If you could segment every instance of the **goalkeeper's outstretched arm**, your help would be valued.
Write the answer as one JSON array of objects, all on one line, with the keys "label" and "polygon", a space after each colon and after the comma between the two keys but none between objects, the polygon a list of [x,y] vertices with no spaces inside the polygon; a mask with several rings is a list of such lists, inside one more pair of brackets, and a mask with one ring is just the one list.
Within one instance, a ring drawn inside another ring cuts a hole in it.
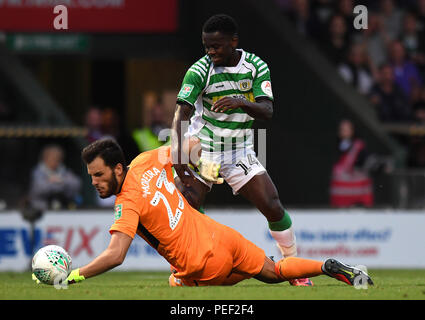
[{"label": "goalkeeper's outstretched arm", "polygon": [[[77,276],[82,278],[81,280],[98,275],[122,264],[126,256],[128,250],[132,241],[132,238],[126,234],[118,231],[116,231],[112,234],[110,242],[107,248],[98,256],[91,262],[85,266],[81,267],[77,272]],[[68,282],[73,283],[72,280],[77,280],[73,282],[78,282],[78,279],[71,279],[68,276]]]}]

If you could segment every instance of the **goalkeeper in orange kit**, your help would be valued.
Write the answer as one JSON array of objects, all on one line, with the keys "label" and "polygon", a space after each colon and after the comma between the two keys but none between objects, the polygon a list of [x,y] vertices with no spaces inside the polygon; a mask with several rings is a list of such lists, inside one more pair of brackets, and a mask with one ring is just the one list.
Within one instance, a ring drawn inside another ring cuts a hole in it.
[{"label": "goalkeeper in orange kit", "polygon": [[110,229],[111,239],[107,248],[90,263],[72,271],[67,280],[68,283],[75,283],[110,270],[123,262],[132,240],[136,234],[142,238],[170,263],[172,271],[169,281],[171,286],[183,286],[232,285],[249,278],[254,278],[267,283],[277,283],[302,277],[310,277],[325,275],[338,279],[350,285],[372,283],[370,277],[361,270],[344,264],[333,259],[329,259],[325,262],[294,257],[289,257],[276,262],[267,257],[264,251],[235,230],[219,223],[193,209],[174,185],[170,155],[170,147],[163,147],[143,153],[136,157],[127,168],[121,148],[114,140],[106,139],[93,142],[82,151],[82,157],[87,166],[88,173],[92,179],[92,184],[103,199],[116,194],[114,222]]}]

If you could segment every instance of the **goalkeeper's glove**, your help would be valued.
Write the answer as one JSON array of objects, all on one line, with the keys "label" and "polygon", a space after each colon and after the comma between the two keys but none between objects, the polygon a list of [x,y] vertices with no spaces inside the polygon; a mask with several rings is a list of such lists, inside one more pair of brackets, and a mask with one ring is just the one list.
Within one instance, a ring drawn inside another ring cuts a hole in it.
[{"label": "goalkeeper's glove", "polygon": [[[66,278],[67,284],[73,284],[85,280],[85,277],[79,274],[79,270],[80,270],[79,268],[71,271],[71,272],[67,278],[67,280]],[[40,284],[42,282],[34,275],[36,274],[32,273],[32,280],[36,282],[36,284]]]},{"label": "goalkeeper's glove", "polygon": [[36,274],[32,273],[32,280],[36,282],[36,284],[40,284],[41,283],[39,279],[38,281],[38,278],[34,275]]},{"label": "goalkeeper's glove", "polygon": [[72,270],[70,274],[69,275],[66,280],[68,284],[72,284],[80,282],[84,280],[85,280],[85,278],[84,276],[79,274],[80,269],[78,268],[73,270]]},{"label": "goalkeeper's glove", "polygon": [[225,181],[224,180],[223,178],[219,177],[219,172],[221,165],[218,163],[205,159],[201,158],[197,163],[196,165],[199,172],[199,175],[206,180],[210,182],[212,182],[216,184],[221,184]]}]

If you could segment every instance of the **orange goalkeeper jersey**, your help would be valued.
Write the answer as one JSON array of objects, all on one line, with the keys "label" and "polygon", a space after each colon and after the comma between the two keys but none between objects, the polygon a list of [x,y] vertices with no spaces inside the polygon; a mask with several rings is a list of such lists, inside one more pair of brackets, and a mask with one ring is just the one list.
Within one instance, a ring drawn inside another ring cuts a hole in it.
[{"label": "orange goalkeeper jersey", "polygon": [[178,270],[181,277],[193,276],[202,271],[207,259],[212,253],[214,230],[218,225],[215,221],[193,209],[175,186],[170,158],[170,147],[166,146],[140,154],[131,163],[120,192],[117,196],[115,203],[115,221],[109,232],[120,231],[134,238],[136,233],[149,243],[155,249],[173,266]]}]

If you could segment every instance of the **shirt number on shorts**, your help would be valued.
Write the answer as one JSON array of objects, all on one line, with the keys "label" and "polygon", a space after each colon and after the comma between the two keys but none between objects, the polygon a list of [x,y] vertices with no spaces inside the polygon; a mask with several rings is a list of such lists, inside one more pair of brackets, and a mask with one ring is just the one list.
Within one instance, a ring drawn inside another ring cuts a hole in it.
[{"label": "shirt number on shorts", "polygon": [[[154,196],[150,202],[151,205],[157,206],[162,199],[166,207],[169,220],[169,225],[172,230],[174,230],[178,223],[183,212],[182,211],[184,208],[184,202],[181,196],[177,191],[177,194],[179,199],[178,206],[175,210],[175,212],[173,215],[173,211],[168,201],[166,196],[161,192],[157,190]],[[167,192],[171,195],[173,195],[176,188],[174,184],[168,181],[165,169],[163,169],[157,180],[156,185],[160,190],[164,184]]]},{"label": "shirt number on shorts", "polygon": [[239,167],[244,170],[244,174],[247,175],[252,170],[251,166],[255,164],[258,165],[258,163],[256,159],[253,159],[251,154],[247,154],[248,162],[250,166],[248,166],[243,162],[241,160],[236,163],[236,166]]}]

